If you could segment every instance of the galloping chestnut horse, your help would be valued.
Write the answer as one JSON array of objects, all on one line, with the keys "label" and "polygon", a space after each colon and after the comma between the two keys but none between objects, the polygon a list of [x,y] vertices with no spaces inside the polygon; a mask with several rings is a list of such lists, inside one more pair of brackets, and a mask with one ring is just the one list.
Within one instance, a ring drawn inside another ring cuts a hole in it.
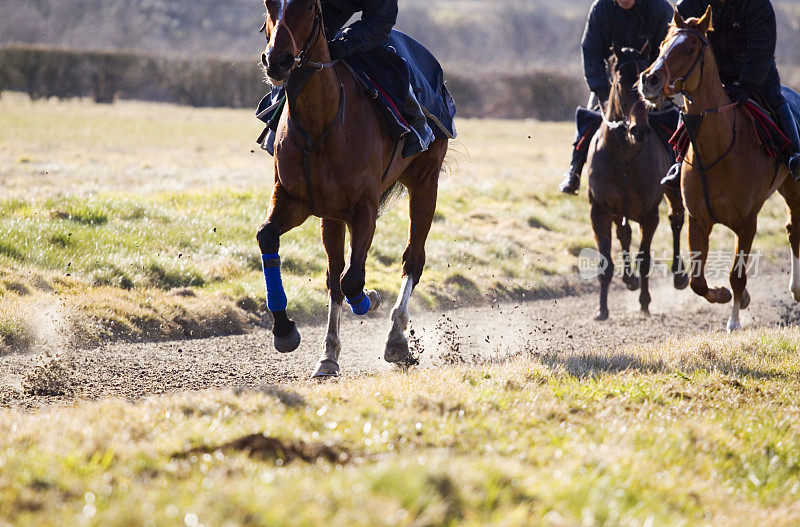
[{"label": "galloping chestnut horse", "polygon": [[[381,199],[399,182],[408,188],[410,200],[410,225],[408,245],[403,255],[401,291],[391,314],[391,329],[386,343],[384,357],[387,362],[406,364],[413,362],[404,332],[409,320],[408,303],[413,290],[420,280],[425,261],[425,243],[435,212],[439,176],[448,146],[448,139],[436,138],[426,151],[408,158],[400,156],[375,103],[358,84],[344,63],[331,63],[319,0],[265,0],[267,13],[264,28],[268,43],[261,60],[271,84],[286,86],[288,111],[282,113],[275,141],[275,180],[267,218],[258,231],[257,238],[261,250],[267,287],[267,301],[274,320],[273,332],[275,348],[280,352],[293,352],[300,344],[299,332],[286,313],[287,301],[280,278],[279,239],[281,235],[302,224],[311,214],[321,218],[321,236],[327,256],[327,287],[329,294],[328,328],[323,354],[314,372],[314,377],[339,375],[338,361],[341,349],[339,330],[343,299],[347,300],[356,314],[362,315],[375,308],[379,297],[372,291],[365,291],[365,261],[372,242]],[[350,230],[350,261],[345,265],[345,228]]]},{"label": "galloping chestnut horse", "polygon": [[757,228],[757,215],[765,202],[777,189],[787,202],[790,218],[787,226],[792,253],[792,273],[790,287],[795,299],[800,300],[800,185],[788,176],[788,170],[777,159],[771,158],[760,145],[755,128],[737,104],[733,103],[722,86],[717,66],[706,35],[712,28],[711,7],[702,17],[685,20],[676,11],[670,31],[661,46],[660,56],[641,76],[639,87],[643,97],[656,102],[679,93],[684,94],[684,117],[692,144],[683,162],[681,182],[686,207],[689,213],[689,245],[692,252],[691,288],[712,303],[728,303],[732,293],[724,287],[710,289],[703,274],[709,247],[708,239],[714,224],[720,223],[735,232],[737,239],[736,257],[730,275],[730,283],[733,290],[733,304],[727,328],[732,331],[740,328],[739,311],[747,307],[750,300],[746,287],[746,270],[748,257]]},{"label": "galloping chestnut horse", "polygon": [[[592,140],[588,162],[589,199],[591,204],[591,221],[598,250],[605,259],[605,267],[599,276],[601,288],[599,310],[595,320],[606,320],[609,315],[607,303],[608,291],[614,269],[611,257],[611,228],[613,223],[623,250],[623,281],[631,291],[640,287],[630,262],[631,220],[641,224],[642,236],[637,259],[641,281],[640,304],[642,313],[649,313],[649,274],[651,266],[651,242],[659,222],[659,206],[665,191],[660,182],[672,163],[672,157],[663,143],[650,128],[647,108],[636,89],[636,82],[641,71],[647,64],[643,57],[645,50],[615,49],[609,63],[613,76],[608,105],[604,112],[603,123]],[[669,218],[673,235],[673,280],[675,288],[682,289],[689,284],[680,255],[680,236],[684,221],[684,210],[679,191],[668,191],[666,195],[670,206]]]}]

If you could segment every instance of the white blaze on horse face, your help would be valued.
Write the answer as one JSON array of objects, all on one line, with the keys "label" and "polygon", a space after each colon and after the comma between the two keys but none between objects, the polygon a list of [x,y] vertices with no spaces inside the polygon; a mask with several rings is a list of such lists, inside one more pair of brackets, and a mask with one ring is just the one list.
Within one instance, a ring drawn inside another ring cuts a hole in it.
[{"label": "white blaze on horse face", "polygon": [[795,300],[800,302],[800,259],[792,254],[791,261],[791,268],[790,285],[790,289],[793,294]]}]

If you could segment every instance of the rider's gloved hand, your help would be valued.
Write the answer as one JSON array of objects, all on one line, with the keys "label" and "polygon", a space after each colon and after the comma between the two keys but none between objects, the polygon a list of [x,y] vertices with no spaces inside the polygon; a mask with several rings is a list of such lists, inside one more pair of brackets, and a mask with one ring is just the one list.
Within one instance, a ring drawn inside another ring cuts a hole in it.
[{"label": "rider's gloved hand", "polygon": [[339,60],[348,56],[347,50],[344,44],[341,40],[333,40],[328,43],[329,47],[329,51],[332,61]]},{"label": "rider's gloved hand", "polygon": [[743,85],[738,82],[736,82],[725,87],[730,98],[735,102],[737,102],[742,105],[746,103],[751,97],[751,93],[747,86]]}]

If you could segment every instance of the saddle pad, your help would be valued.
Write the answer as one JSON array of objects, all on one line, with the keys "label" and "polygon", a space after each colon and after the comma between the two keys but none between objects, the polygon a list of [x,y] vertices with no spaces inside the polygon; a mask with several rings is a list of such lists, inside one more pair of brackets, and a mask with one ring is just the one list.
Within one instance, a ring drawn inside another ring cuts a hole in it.
[{"label": "saddle pad", "polygon": [[[758,142],[770,157],[777,158],[792,147],[791,141],[780,128],[770,114],[753,100],[750,100],[741,107],[752,123],[757,133]],[[690,138],[682,119],[670,142],[677,154],[677,162],[683,161],[690,146]],[[800,96],[788,88],[784,87],[783,93],[792,110],[796,121],[800,122]]]}]

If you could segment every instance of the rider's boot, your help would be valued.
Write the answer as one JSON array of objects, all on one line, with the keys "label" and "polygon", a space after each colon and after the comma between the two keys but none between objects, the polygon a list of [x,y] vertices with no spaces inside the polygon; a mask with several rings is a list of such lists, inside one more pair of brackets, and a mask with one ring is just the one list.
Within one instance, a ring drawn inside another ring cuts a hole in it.
[{"label": "rider's boot", "polygon": [[559,186],[559,190],[567,194],[576,194],[580,186],[581,173],[587,157],[587,153],[584,149],[574,148],[572,156],[572,160],[569,168],[565,173]]},{"label": "rider's boot", "polygon": [[680,184],[681,168],[682,162],[677,162],[673,165],[672,165],[668,171],[666,176],[661,180],[661,184],[667,187],[667,188],[676,190],[680,188]]},{"label": "rider's boot", "polygon": [[793,149],[787,156],[787,164],[793,179],[800,182],[800,137],[798,133],[798,126],[787,103],[785,103],[778,108],[777,112],[778,124],[783,132],[785,133],[792,143]]}]

